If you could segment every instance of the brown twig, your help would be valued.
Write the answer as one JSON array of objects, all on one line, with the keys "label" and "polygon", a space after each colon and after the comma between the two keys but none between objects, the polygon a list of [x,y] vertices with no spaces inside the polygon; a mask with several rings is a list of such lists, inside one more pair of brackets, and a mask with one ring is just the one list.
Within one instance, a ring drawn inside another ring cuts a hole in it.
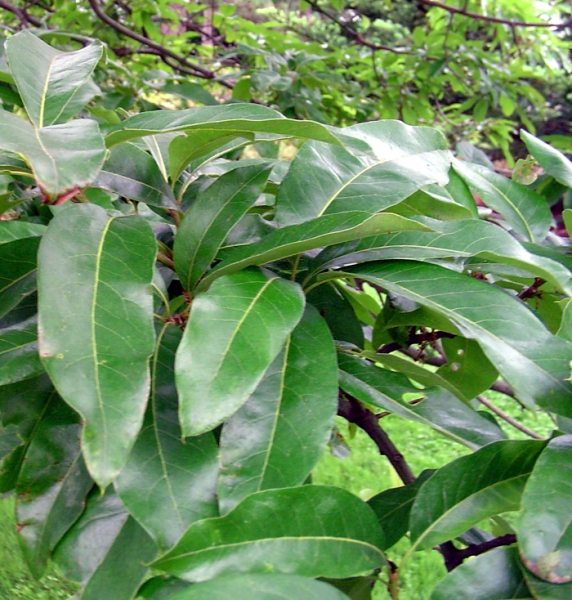
[{"label": "brown twig", "polygon": [[449,572],[461,564],[466,558],[478,556],[486,552],[495,548],[514,544],[516,541],[516,536],[513,534],[505,534],[505,535],[477,544],[472,544],[465,548],[459,549],[455,547],[455,552],[451,552],[446,558],[446,567]]},{"label": "brown twig", "polygon": [[457,8],[435,0],[417,0],[418,3],[443,9],[451,13],[465,16],[472,19],[506,25],[510,27],[537,28],[548,28],[563,29],[572,25],[572,18],[560,23],[535,23],[506,19],[498,17],[494,17],[472,12],[462,8]]},{"label": "brown twig", "polygon": [[31,25],[38,27],[42,27],[42,22],[34,16],[28,14],[25,9],[21,9],[9,3],[4,0],[0,0],[0,7],[8,11],[13,13],[19,19],[23,25],[27,27]]},{"label": "brown twig", "polygon": [[539,294],[539,289],[545,282],[545,280],[539,277],[536,277],[531,285],[521,291],[517,296],[519,299],[524,300],[535,296]]},{"label": "brown twig", "polygon": [[376,415],[363,406],[357,399],[350,394],[340,390],[338,398],[338,415],[361,428],[372,440],[376,445],[381,455],[385,455],[405,485],[415,481],[415,477],[405,459],[392,442],[387,434],[380,426]]},{"label": "brown twig", "polygon": [[544,438],[535,432],[529,429],[514,419],[509,415],[503,411],[482,395],[477,396],[478,401],[488,408],[503,420],[511,425],[523,433],[534,439],[542,440]]}]

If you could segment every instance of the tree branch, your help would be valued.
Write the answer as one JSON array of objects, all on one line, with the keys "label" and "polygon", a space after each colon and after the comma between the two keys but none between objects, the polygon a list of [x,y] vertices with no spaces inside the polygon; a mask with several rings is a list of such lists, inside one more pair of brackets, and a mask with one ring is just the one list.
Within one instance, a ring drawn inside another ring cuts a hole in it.
[{"label": "tree branch", "polygon": [[[215,74],[210,70],[190,61],[184,57],[155,42],[151,39],[132,30],[110,17],[104,12],[99,4],[98,0],[88,0],[89,4],[96,15],[100,20],[114,29],[118,32],[156,51],[162,60],[167,64],[173,68],[180,71],[203,79],[212,80],[216,78]],[[231,89],[233,86],[229,82],[221,81],[221,85]]]},{"label": "tree branch", "polygon": [[498,416],[506,422],[525,434],[534,439],[540,439],[538,440],[546,439],[541,436],[535,432],[529,429],[514,419],[495,405],[482,395],[477,396],[478,401],[488,408]]},{"label": "tree branch", "polygon": [[[471,12],[463,8],[457,8],[443,3],[436,0],[417,0],[418,3],[443,9],[453,14],[463,15],[472,19],[506,25],[513,28],[519,27],[528,28],[549,28],[562,29],[572,25],[572,18],[560,23],[535,23],[511,20],[498,17],[494,17]],[[307,3],[312,5],[312,1]]]},{"label": "tree branch", "polygon": [[415,477],[402,454],[398,450],[390,439],[386,432],[380,427],[377,416],[366,408],[362,406],[358,400],[350,394],[340,390],[338,397],[338,415],[361,428],[372,440],[376,445],[381,455],[385,455],[405,485],[415,481]]},{"label": "tree branch", "polygon": [[516,536],[513,534],[507,534],[479,544],[473,544],[461,549],[455,548],[455,552],[449,553],[445,561],[446,567],[449,572],[461,564],[466,558],[478,556],[486,552],[495,548],[514,544],[516,541]]},{"label": "tree branch", "polygon": [[27,27],[31,25],[38,27],[42,27],[42,22],[38,19],[28,14],[25,9],[21,9],[17,7],[12,5],[4,0],[0,0],[0,7],[8,11],[13,13],[19,19],[23,25]]}]

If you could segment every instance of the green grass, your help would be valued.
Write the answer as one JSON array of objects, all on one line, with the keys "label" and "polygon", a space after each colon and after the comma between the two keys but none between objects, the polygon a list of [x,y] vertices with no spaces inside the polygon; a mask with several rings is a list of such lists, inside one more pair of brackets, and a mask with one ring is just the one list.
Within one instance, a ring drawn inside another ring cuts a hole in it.
[{"label": "green grass", "polygon": [[[341,419],[337,421],[341,432],[351,449],[350,457],[343,459],[336,458],[327,450],[313,473],[313,483],[338,486],[349,490],[366,500],[385,489],[400,485],[399,479],[385,458],[380,456],[370,439],[358,429],[352,438],[346,424]],[[0,600],[67,600],[77,590],[74,585],[66,582],[54,567],[50,568],[39,583],[33,579],[23,560],[15,530],[14,507],[13,498],[0,499]],[[398,448],[405,456],[416,475],[426,468],[437,468],[469,452],[466,448],[444,438],[426,427],[388,416],[380,422]],[[401,576],[401,600],[426,600],[435,584],[446,574],[440,554],[432,550],[414,553]],[[501,408],[541,435],[547,435],[553,428],[548,417],[527,412],[523,414],[516,403],[499,394],[490,393],[489,397]],[[388,553],[391,560],[398,563],[408,547],[408,541],[403,539]],[[381,582],[374,592],[374,600],[389,600],[388,594]],[[510,426],[500,423],[511,438],[521,439],[527,437]]]}]

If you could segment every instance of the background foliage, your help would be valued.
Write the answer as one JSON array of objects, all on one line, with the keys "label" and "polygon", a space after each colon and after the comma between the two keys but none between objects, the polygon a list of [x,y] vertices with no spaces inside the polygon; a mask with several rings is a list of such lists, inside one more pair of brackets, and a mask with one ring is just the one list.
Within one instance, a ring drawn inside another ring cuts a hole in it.
[{"label": "background foliage", "polygon": [[[424,0],[414,7],[330,4],[235,6],[115,3],[105,7],[95,1],[73,4],[76,19],[103,37],[104,44],[71,30],[70,4],[0,5],[12,16],[1,62],[0,157],[0,491],[15,494],[20,543],[32,574],[40,577],[53,560],[81,589],[77,598],[135,598],[272,597],[283,592],[301,598],[369,598],[375,585],[398,599],[416,552],[437,549],[449,574],[430,591],[430,598],[560,598],[569,595],[572,578],[567,474],[571,450],[572,273],[569,254],[571,163],[559,150],[523,129],[519,136],[530,157],[499,171],[468,139],[495,142],[512,161],[509,144],[516,119],[533,131],[531,89],[539,107],[560,111],[545,89],[567,65],[566,6],[499,6],[496,14]],[[391,466],[391,486],[372,494],[319,474],[323,450],[344,457],[356,428],[363,430]],[[401,438],[384,419],[426,427],[463,449],[433,465],[410,463],[395,441]],[[523,422],[484,392],[494,389],[527,413],[545,415],[542,427]],[[502,79],[500,66],[520,66],[520,77]],[[444,134],[463,141],[452,154]],[[523,52],[525,39],[544,44]],[[567,136],[549,139],[564,148]],[[403,86],[409,72],[411,101]],[[466,44],[467,55],[450,51]]]}]

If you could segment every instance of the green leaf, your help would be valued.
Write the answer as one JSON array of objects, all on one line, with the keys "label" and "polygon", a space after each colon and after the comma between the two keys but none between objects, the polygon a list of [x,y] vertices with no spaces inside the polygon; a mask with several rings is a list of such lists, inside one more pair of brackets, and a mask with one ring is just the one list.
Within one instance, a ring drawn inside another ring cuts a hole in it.
[{"label": "green leaf", "polygon": [[460,337],[450,339],[443,338],[441,342],[449,363],[437,369],[437,374],[444,378],[462,392],[466,398],[474,398],[479,394],[489,389],[499,376],[496,369],[486,357],[476,341]]},{"label": "green leaf", "polygon": [[348,600],[348,596],[327,583],[296,575],[267,573],[269,574],[250,574],[228,575],[193,585],[168,597],[169,600],[227,600],[231,597],[236,600],[282,600],[289,598],[300,600]]},{"label": "green leaf", "polygon": [[38,355],[37,334],[37,320],[35,316],[25,321],[0,330],[0,385],[5,385],[33,377],[43,372],[43,368]]},{"label": "green leaf", "polygon": [[103,489],[116,477],[126,460],[141,426],[150,384],[148,361],[154,347],[153,312],[151,288],[156,249],[155,240],[151,229],[145,220],[136,216],[108,218],[104,209],[90,204],[65,206],[51,222],[40,246],[38,273],[39,303],[39,350],[45,368],[65,401],[81,414],[86,423],[82,437],[82,446],[89,472]]},{"label": "green leaf", "polygon": [[45,225],[21,220],[11,220],[9,221],[0,221],[0,246],[21,239],[38,237],[42,235],[46,229]]},{"label": "green leaf", "polygon": [[338,139],[323,125],[310,121],[303,121],[288,119],[276,111],[260,105],[239,103],[220,106],[201,107],[179,111],[166,110],[146,112],[130,117],[121,123],[121,126],[107,136],[106,143],[110,147],[125,141],[159,133],[196,130],[219,131],[225,135],[257,132],[278,134],[301,138],[313,139],[339,145]]},{"label": "green leaf", "polygon": [[195,287],[201,277],[209,267],[228,234],[234,226],[257,200],[267,182],[270,170],[266,164],[259,164],[236,169],[218,178],[216,182],[199,194],[187,212],[177,232],[174,245],[174,257],[175,267],[184,288],[190,291]]},{"label": "green leaf", "polygon": [[26,298],[36,290],[36,270],[37,254],[41,237],[28,237],[0,244],[0,317],[2,317],[17,306]]},{"label": "green leaf", "polygon": [[513,388],[518,398],[530,405],[534,403],[564,416],[572,416],[572,388],[566,379],[570,376],[569,361],[572,354],[572,344],[552,335],[524,304],[492,285],[438,266],[406,261],[382,262],[347,269],[347,275],[366,279],[388,290],[435,310],[445,316],[469,338],[475,339],[479,343],[485,354],[501,375]]},{"label": "green leaf", "polygon": [[525,567],[521,565],[521,569],[525,580],[528,587],[531,591],[535,600],[569,600],[572,596],[572,583],[562,584],[552,584],[536,577],[529,572]]},{"label": "green leaf", "polygon": [[531,595],[519,567],[518,550],[514,547],[502,547],[491,550],[460,565],[447,575],[432,591],[430,600],[489,600],[532,599]]},{"label": "green leaf", "polygon": [[530,189],[498,174],[484,167],[469,164],[456,160],[454,164],[454,168],[470,187],[476,190],[480,195],[485,204],[502,215],[514,230],[525,237],[529,241],[543,241],[547,234],[551,224],[552,219],[549,207],[543,198]]},{"label": "green leaf", "polygon": [[418,549],[428,548],[454,538],[488,517],[501,513],[519,509],[523,488],[546,442],[533,440],[506,440],[491,443],[470,455],[459,458],[439,469],[419,490],[411,511],[410,524],[412,547]]},{"label": "green leaf", "polygon": [[203,87],[197,84],[189,83],[178,84],[172,83],[168,83],[160,90],[164,93],[173,94],[192,101],[195,102],[199,102],[205,105],[218,105],[219,101]]},{"label": "green leaf", "polygon": [[307,576],[344,578],[363,573],[385,565],[385,560],[379,548],[383,546],[381,531],[374,514],[369,507],[347,491],[332,487],[307,485],[302,487],[259,492],[248,497],[226,516],[201,521],[191,526],[176,547],[156,562],[154,566],[189,581],[198,582],[216,577],[220,574],[277,572]]},{"label": "green leaf", "polygon": [[298,285],[273,275],[255,270],[248,270],[218,279],[208,292],[197,295],[193,302],[190,317],[177,353],[175,368],[180,403],[179,414],[184,437],[209,431],[224,421],[245,403],[263,377],[264,373],[283,347],[289,335],[303,315],[304,297]]},{"label": "green leaf", "polygon": [[44,374],[37,377],[0,387],[0,436],[2,452],[0,456],[0,493],[8,492],[13,490],[20,472],[30,441],[47,405],[55,394],[53,387],[47,376]]},{"label": "green leaf", "polygon": [[345,148],[321,143],[306,143],[298,153],[278,193],[276,203],[276,220],[281,226],[302,223],[324,215],[356,211],[362,211],[373,214],[397,204],[423,186],[433,183],[447,184],[451,158],[444,138],[439,131],[425,127],[412,127],[397,121],[387,120],[357,125],[343,130],[343,134],[352,136],[370,146],[367,152],[351,152]]},{"label": "green leaf", "polygon": [[319,459],[329,439],[337,409],[337,362],[333,341],[326,325],[316,310],[308,305],[303,317],[286,342],[286,346],[268,369],[258,386],[245,404],[224,424],[220,441],[221,472],[218,493],[221,512],[226,513],[248,495],[262,490],[302,485]]},{"label": "green leaf", "polygon": [[16,485],[18,530],[25,559],[33,574],[38,578],[43,572],[51,552],[59,541],[83,511],[85,497],[94,484],[88,474],[81,454],[80,441],[81,426],[79,416],[54,393],[44,407],[41,417],[30,438]]},{"label": "green leaf", "polygon": [[540,456],[528,481],[522,499],[522,510],[517,527],[520,552],[526,566],[538,577],[550,583],[560,584],[572,581],[572,528],[570,516],[570,502],[571,494],[568,477],[572,468],[572,435],[565,435],[551,440]]},{"label": "green leaf", "polygon": [[97,123],[87,119],[76,120],[68,123],[35,129],[27,121],[0,109],[0,126],[2,133],[0,140],[0,148],[22,155],[31,168],[38,184],[49,194],[56,196],[76,187],[85,187],[95,179],[105,158],[105,147]]},{"label": "green leaf", "polygon": [[[340,385],[343,389],[365,403],[391,412],[403,418],[427,425],[462,444],[474,448],[496,441],[505,437],[499,428],[445,390],[436,388],[421,390],[412,385],[403,374],[379,368],[363,359],[341,353],[338,357]],[[422,402],[412,405],[404,400],[404,394],[413,394],[425,398]]]},{"label": "green leaf", "polygon": [[421,486],[431,475],[435,471],[425,470],[420,475],[415,482],[408,485],[388,489],[373,497],[367,503],[375,513],[384,535],[384,539],[385,543],[384,550],[390,548],[394,545],[406,534],[409,529],[409,521],[411,509],[416,496]]},{"label": "green leaf", "polygon": [[187,135],[175,137],[169,146],[170,175],[173,182],[177,180],[188,165],[194,161],[213,152],[238,138],[254,140],[254,136],[246,132],[234,133],[229,134],[223,130],[198,130],[194,131],[189,131]]},{"label": "green leaf", "polygon": [[343,296],[334,285],[325,284],[314,288],[307,294],[307,301],[319,310],[320,314],[326,322],[335,340],[345,341],[353,344],[359,347],[363,347],[364,343],[364,337],[362,327],[349,301]]},{"label": "green leaf", "polygon": [[553,176],[557,181],[572,189],[572,163],[560,152],[551,146],[522,129],[521,128],[520,137],[525,143],[529,152],[538,162],[548,174]]},{"label": "green leaf", "polygon": [[432,224],[439,232],[415,231],[404,231],[367,237],[327,248],[312,261],[309,267],[310,274],[328,268],[337,268],[352,264],[378,260],[401,259],[428,260],[442,258],[452,258],[459,259],[475,257],[520,268],[549,281],[570,296],[572,292],[572,275],[568,269],[550,259],[535,255],[527,250],[513,237],[494,224],[474,219]]},{"label": "green leaf", "polygon": [[202,518],[218,516],[216,490],[219,468],[218,449],[211,433],[183,442],[177,415],[177,397],[173,370],[175,355],[182,333],[177,326],[166,324],[159,333],[157,347],[152,360],[152,385],[150,402],[142,430],[126,464],[115,483],[115,487],[121,499],[130,512],[149,533],[161,548],[167,549],[175,544],[190,524]]},{"label": "green leaf", "polygon": [[148,153],[132,144],[127,143],[111,149],[107,159],[92,186],[98,187],[115,192],[121,196],[134,200],[143,202],[149,205],[172,209],[176,207],[174,197],[155,160]]},{"label": "green leaf", "polygon": [[48,45],[28,30],[23,30],[6,41],[6,51],[12,73],[31,121],[39,128],[64,122],[81,110],[99,90],[89,79],[102,54],[102,46],[99,42],[93,43],[75,52],[61,52]]},{"label": "green leaf", "polygon": [[137,592],[137,598],[143,598],[151,600],[165,600],[173,594],[178,591],[188,588],[191,584],[183,581],[177,578],[171,577],[158,576],[147,580]]},{"label": "green leaf", "polygon": [[150,537],[127,512],[117,496],[109,489],[103,497],[96,489],[88,499],[85,511],[55,549],[54,558],[67,578],[81,583],[83,588],[80,600],[100,600],[104,598],[113,598],[113,600],[132,600],[148,570],[148,564],[156,557],[157,549]]},{"label": "green leaf", "polygon": [[381,231],[412,230],[428,230],[426,226],[404,217],[387,213],[371,215],[362,211],[353,211],[342,214],[327,215],[305,223],[289,226],[273,231],[258,242],[249,245],[225,249],[218,254],[221,261],[201,282],[199,289],[205,289],[214,280],[222,275],[235,272],[251,265],[261,265],[317,248],[376,234]]}]

